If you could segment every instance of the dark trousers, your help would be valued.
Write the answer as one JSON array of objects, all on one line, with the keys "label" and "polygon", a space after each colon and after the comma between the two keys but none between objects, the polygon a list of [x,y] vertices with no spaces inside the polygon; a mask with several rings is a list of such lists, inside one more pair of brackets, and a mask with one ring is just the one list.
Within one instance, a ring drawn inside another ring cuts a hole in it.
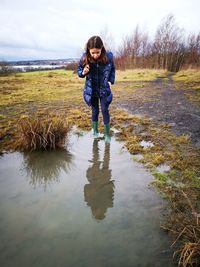
[{"label": "dark trousers", "polygon": [[107,103],[105,98],[97,97],[98,96],[93,96],[92,99],[91,103],[92,105],[92,121],[98,121],[99,111],[99,102],[100,100],[101,109],[103,117],[104,124],[106,124],[110,123],[110,117],[108,107],[109,105]]}]

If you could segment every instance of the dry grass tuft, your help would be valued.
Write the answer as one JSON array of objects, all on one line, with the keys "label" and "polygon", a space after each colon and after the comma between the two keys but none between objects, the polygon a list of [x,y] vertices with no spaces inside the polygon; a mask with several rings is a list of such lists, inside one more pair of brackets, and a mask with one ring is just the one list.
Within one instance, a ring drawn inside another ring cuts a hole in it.
[{"label": "dry grass tuft", "polygon": [[27,151],[28,150],[50,150],[60,148],[64,145],[65,141],[70,129],[70,125],[67,122],[64,117],[59,115],[60,116],[48,117],[44,119],[37,117],[30,118],[32,117],[23,118],[18,121],[17,127],[17,131],[15,139],[15,148],[18,149]]},{"label": "dry grass tuft", "polygon": [[191,243],[189,242],[183,245],[183,247],[178,251],[176,251],[180,253],[179,265],[183,266],[184,267],[197,265],[198,264],[197,259],[195,259],[196,256],[200,257],[200,239],[199,241],[195,243]]},{"label": "dry grass tuft", "polygon": [[188,192],[182,190],[176,191],[178,192],[173,191],[173,195],[171,195],[172,203],[173,208],[169,217],[168,218],[168,222],[161,226],[165,230],[169,231],[176,237],[175,241],[170,245],[173,246],[179,242],[178,247],[179,247],[174,253],[174,257],[177,257],[179,266],[187,267],[188,266],[199,266],[200,252],[200,214],[198,214],[196,208],[192,205],[191,198],[199,198],[199,192],[197,192],[191,196],[191,191],[188,190]]}]

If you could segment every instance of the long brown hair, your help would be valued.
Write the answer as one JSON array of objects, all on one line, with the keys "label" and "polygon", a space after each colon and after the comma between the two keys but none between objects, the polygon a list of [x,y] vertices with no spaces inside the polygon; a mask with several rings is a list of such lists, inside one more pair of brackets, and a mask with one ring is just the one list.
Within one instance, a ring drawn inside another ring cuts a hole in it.
[{"label": "long brown hair", "polygon": [[99,58],[98,57],[98,62],[105,64],[108,62],[108,59],[106,55],[106,51],[104,46],[103,43],[102,39],[98,36],[93,36],[87,41],[85,49],[86,51],[86,55],[83,61],[84,65],[91,63],[93,63],[96,61],[91,57],[90,53],[90,49],[97,48],[97,49],[101,49],[101,54]]}]

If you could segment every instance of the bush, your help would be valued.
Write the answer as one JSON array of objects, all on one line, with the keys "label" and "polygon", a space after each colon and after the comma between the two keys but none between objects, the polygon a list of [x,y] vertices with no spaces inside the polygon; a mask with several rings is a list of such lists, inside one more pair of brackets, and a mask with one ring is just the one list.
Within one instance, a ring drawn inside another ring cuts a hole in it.
[{"label": "bush", "polygon": [[8,63],[4,61],[3,61],[1,62],[0,63],[0,75],[2,76],[6,76],[16,72],[14,68]]}]

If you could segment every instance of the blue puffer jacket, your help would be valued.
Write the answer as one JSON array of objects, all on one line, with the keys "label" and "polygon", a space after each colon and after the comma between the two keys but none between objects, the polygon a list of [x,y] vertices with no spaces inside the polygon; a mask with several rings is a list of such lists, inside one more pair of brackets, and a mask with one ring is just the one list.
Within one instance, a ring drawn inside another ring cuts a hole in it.
[{"label": "blue puffer jacket", "polygon": [[91,100],[93,96],[97,96],[103,98],[105,98],[108,105],[112,102],[112,93],[108,82],[111,82],[111,84],[114,84],[115,80],[115,67],[113,61],[113,56],[112,52],[107,52],[108,63],[106,64],[98,63],[90,63],[90,70],[88,74],[84,75],[82,75],[83,70],[84,68],[83,64],[83,60],[85,56],[85,52],[81,58],[78,66],[77,71],[79,77],[83,78],[86,76],[85,86],[84,87],[83,94],[85,102],[90,106],[91,106]]}]

